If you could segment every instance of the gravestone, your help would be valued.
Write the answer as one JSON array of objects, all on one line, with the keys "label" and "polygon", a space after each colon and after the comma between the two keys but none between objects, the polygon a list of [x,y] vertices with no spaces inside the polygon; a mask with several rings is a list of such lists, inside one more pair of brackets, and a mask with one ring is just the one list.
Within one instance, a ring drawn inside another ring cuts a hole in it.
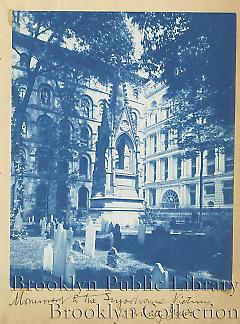
[{"label": "gravestone", "polygon": [[105,224],[105,229],[104,231],[107,235],[109,232],[109,227],[110,223],[107,221]]},{"label": "gravestone", "polygon": [[110,232],[108,236],[109,242],[109,251],[113,246],[114,248],[114,236],[112,232],[111,233]]},{"label": "gravestone", "polygon": [[143,223],[140,219],[138,227],[138,241],[141,246],[143,246],[145,242],[145,238],[146,228],[145,224],[143,224]]},{"label": "gravestone", "polygon": [[22,218],[19,212],[18,212],[15,218],[14,223],[14,230],[18,232],[20,232],[22,230],[23,224]]},{"label": "gravestone", "polygon": [[60,277],[60,276],[64,276],[65,267],[66,259],[66,231],[63,227],[63,224],[59,223],[57,229],[56,234],[54,240],[54,249],[53,268],[53,275]]},{"label": "gravestone", "polygon": [[49,244],[44,248],[43,257],[43,270],[47,271],[51,273],[52,273],[53,267],[53,248],[51,243],[47,243]]},{"label": "gravestone", "polygon": [[94,257],[95,251],[95,250],[96,230],[91,218],[89,217],[87,220],[85,238],[85,255],[86,255],[90,257]]},{"label": "gravestone", "polygon": [[104,233],[105,233],[106,229],[106,221],[103,219],[101,219],[101,232]]},{"label": "gravestone", "polygon": [[50,234],[49,238],[51,239],[55,239],[54,238],[56,227],[56,225],[54,221],[51,221],[50,226]]},{"label": "gravestone", "polygon": [[47,232],[46,237],[47,239],[51,239],[50,238],[51,224],[49,223],[47,223],[46,230],[46,234]]},{"label": "gravestone", "polygon": [[108,233],[113,232],[114,232],[114,228],[115,229],[113,224],[111,221],[108,228]]},{"label": "gravestone", "polygon": [[74,259],[72,255],[67,258],[67,259],[65,271],[65,274],[64,278],[65,282],[73,286],[75,285],[76,269]]},{"label": "gravestone", "polygon": [[118,251],[121,245],[121,236],[120,225],[118,224],[116,224],[114,230],[113,228],[114,243],[114,247],[118,248],[117,249]]},{"label": "gravestone", "polygon": [[73,237],[73,231],[71,227],[70,226],[66,233],[67,246],[70,247],[72,247]]},{"label": "gravestone", "polygon": [[152,287],[154,288],[156,287],[160,289],[161,288],[168,288],[169,286],[168,275],[168,271],[164,270],[163,266],[159,263],[156,263],[153,270],[152,269],[151,277]]},{"label": "gravestone", "polygon": [[119,256],[118,256],[116,248],[112,247],[108,252],[107,259],[107,263],[106,263],[109,267],[114,268],[118,267],[117,266],[117,263]]},{"label": "gravestone", "polygon": [[41,236],[44,236],[47,228],[47,221],[45,217],[40,221],[41,231]]}]

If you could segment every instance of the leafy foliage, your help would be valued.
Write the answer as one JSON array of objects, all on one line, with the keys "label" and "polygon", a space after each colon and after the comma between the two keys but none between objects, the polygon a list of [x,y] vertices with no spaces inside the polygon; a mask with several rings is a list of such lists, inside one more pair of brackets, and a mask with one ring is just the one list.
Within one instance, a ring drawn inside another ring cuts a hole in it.
[{"label": "leafy foliage", "polygon": [[199,91],[202,86],[203,79],[206,87],[211,93],[212,108],[215,114],[215,118],[224,121],[229,124],[233,124],[234,118],[235,50],[236,46],[235,42],[236,30],[236,17],[234,14],[196,13],[142,13],[140,14],[133,14],[133,20],[142,32],[142,44],[144,51],[142,58],[142,67],[148,74],[150,79],[158,80],[164,81],[168,87],[168,97],[171,98],[175,96],[177,92],[191,87],[193,91]]}]

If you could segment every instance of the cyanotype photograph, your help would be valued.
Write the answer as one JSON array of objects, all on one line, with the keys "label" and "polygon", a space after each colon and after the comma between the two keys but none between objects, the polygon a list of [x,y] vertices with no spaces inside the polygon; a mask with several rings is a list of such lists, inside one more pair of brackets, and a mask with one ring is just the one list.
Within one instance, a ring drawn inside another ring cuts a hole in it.
[{"label": "cyanotype photograph", "polygon": [[10,284],[11,288],[58,289],[119,289],[123,291],[172,289],[199,290],[224,290],[232,288],[233,211],[234,165],[234,131],[236,59],[236,15],[231,13],[56,11],[12,11],[12,91],[11,134],[11,200],[10,229]]}]

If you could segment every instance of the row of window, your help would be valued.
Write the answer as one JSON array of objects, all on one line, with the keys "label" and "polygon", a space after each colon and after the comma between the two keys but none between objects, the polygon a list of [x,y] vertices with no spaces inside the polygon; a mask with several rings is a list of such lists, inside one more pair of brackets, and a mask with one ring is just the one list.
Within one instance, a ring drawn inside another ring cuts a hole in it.
[{"label": "row of window", "polygon": [[159,122],[169,118],[171,116],[171,112],[173,108],[174,105],[172,101],[169,101],[167,105],[165,105],[159,109],[158,110],[158,105],[156,101],[152,101],[151,105],[150,106],[150,110],[145,118],[145,127],[149,127],[149,126],[157,124]]},{"label": "row of window", "polygon": [[[47,115],[41,115],[37,121],[37,127],[38,139],[41,144],[49,144],[50,140],[54,140],[54,134],[56,131],[56,129],[52,119]],[[58,125],[59,136],[59,140],[61,144],[68,144],[74,132],[73,130],[73,126],[70,121],[65,119],[60,121]],[[79,136],[81,144],[89,145],[91,137],[92,131],[90,125],[81,127]],[[24,137],[28,137],[28,122],[24,121],[22,125],[22,133]]]},{"label": "row of window", "polygon": [[[67,209],[69,201],[69,190],[68,186],[64,183],[58,183],[57,187],[56,196],[56,205],[58,209]],[[44,183],[41,183],[37,186],[36,191],[36,207],[43,210],[46,210],[49,198],[48,196],[49,196],[48,184]],[[88,208],[88,204],[89,192],[87,188],[83,186],[79,188],[78,193],[78,208],[80,209],[84,209]]]},{"label": "row of window", "polygon": [[[160,159],[160,164],[163,171],[162,173],[161,171],[161,180],[168,180],[169,178],[169,159],[167,158],[162,158],[164,159]],[[175,178],[180,179],[180,178],[182,175],[182,160],[181,156],[176,156],[176,169]],[[155,182],[157,179],[157,163],[156,161],[152,161],[150,162],[151,174],[151,181]],[[193,158],[192,161],[192,172],[191,176],[195,176],[196,172],[196,158]],[[147,179],[146,176],[146,166],[144,166],[144,181],[145,183]]]},{"label": "row of window", "polygon": [[[161,180],[168,180],[169,178],[169,158],[164,158],[160,159],[160,167],[163,171],[160,170],[161,176]],[[215,171],[215,153],[210,151],[208,154],[207,159],[207,175],[214,175]],[[182,163],[183,159],[180,155],[176,155],[178,156],[172,157],[176,159],[176,168],[175,177],[173,178],[180,179],[182,175]],[[233,172],[234,161],[233,158],[233,154],[229,155],[227,155],[224,160],[225,172]],[[157,162],[155,161],[151,161],[150,164],[150,173],[151,179],[148,180],[155,182],[157,179]],[[196,174],[196,166],[197,162],[196,155],[192,155],[194,156],[191,159],[191,171],[189,176],[194,177]],[[144,182],[148,181],[147,180],[146,173],[146,166],[144,166]]]},{"label": "row of window", "polygon": [[[86,95],[82,95],[79,100],[77,100],[76,108],[79,113],[80,117],[85,118],[93,118],[93,102],[90,96]],[[49,107],[54,105],[54,91],[51,86],[50,86],[46,84],[40,86],[38,94],[39,102],[43,107]],[[27,91],[27,84],[22,81],[20,81],[16,80],[15,82],[17,90],[18,98],[19,102],[23,100]],[[100,114],[103,107],[103,103],[102,99],[99,103],[99,108]]]},{"label": "row of window", "polygon": [[[179,199],[175,191],[171,190],[168,190],[163,196],[161,204],[161,207],[168,208],[174,208],[179,206]],[[227,205],[229,204],[233,204],[233,180],[226,180],[224,181],[223,182],[223,204]],[[196,184],[192,184],[188,186],[189,198],[189,205],[194,206],[196,205]],[[210,182],[212,183],[204,183],[204,193],[205,197],[213,195],[215,194],[215,186],[214,182]],[[149,188],[149,205],[152,206],[156,206],[156,190],[155,188],[151,188],[150,190]],[[213,207],[215,203],[211,200],[209,200],[208,205],[209,207]]]},{"label": "row of window", "polygon": [[[226,204],[233,204],[233,180],[227,180],[223,181],[223,203]],[[206,196],[216,195],[215,194],[215,183],[213,182],[207,182],[209,183],[204,183],[204,192]],[[190,197],[190,205],[196,205],[196,184],[192,184],[194,185],[190,185],[189,189]],[[210,206],[212,205],[210,204],[209,204]]]},{"label": "row of window", "polygon": [[[42,149],[42,150],[37,151],[36,156],[36,161],[37,171],[39,174],[44,173],[48,173],[52,171],[54,166],[50,163],[49,159],[49,155],[47,150]],[[63,177],[69,175],[70,168],[70,164],[72,161],[72,157],[70,153],[68,152],[63,152],[63,154],[59,157],[58,166],[58,172],[61,177]],[[90,157],[82,156],[81,156],[79,160],[79,175],[84,177],[85,178],[90,178],[91,174],[91,161]]]},{"label": "row of window", "polygon": [[[70,164],[73,160],[72,154],[67,150],[63,150],[59,152],[58,156],[57,161],[49,158],[52,154],[51,150],[43,147],[36,151],[35,159],[37,172],[40,174],[45,174],[52,173],[56,168],[56,170],[60,176],[65,176],[69,175],[70,168]],[[82,155],[79,160],[79,169],[78,174],[86,178],[91,178],[91,159],[89,155]],[[26,151],[23,149],[21,149],[21,155],[24,161],[26,161]]]},{"label": "row of window", "polygon": [[149,146],[146,139],[144,141],[144,155],[153,154],[159,151],[167,150],[174,145],[177,145],[178,136],[180,136],[175,129],[170,131],[162,131],[159,135],[160,142],[160,146],[159,147],[158,140],[158,135],[159,134],[155,133],[150,136],[150,141]]}]

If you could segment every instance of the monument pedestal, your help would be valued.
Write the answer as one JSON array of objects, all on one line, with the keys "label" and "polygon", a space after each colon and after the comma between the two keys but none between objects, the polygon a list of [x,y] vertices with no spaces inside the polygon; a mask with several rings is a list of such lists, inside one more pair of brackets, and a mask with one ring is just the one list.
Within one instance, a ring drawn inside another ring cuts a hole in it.
[{"label": "monument pedestal", "polygon": [[127,225],[133,227],[138,225],[140,213],[143,212],[143,199],[138,198],[124,197],[107,196],[103,197],[94,197],[90,199],[90,215],[96,216],[106,221],[111,222],[115,224],[117,223],[121,225]]}]

